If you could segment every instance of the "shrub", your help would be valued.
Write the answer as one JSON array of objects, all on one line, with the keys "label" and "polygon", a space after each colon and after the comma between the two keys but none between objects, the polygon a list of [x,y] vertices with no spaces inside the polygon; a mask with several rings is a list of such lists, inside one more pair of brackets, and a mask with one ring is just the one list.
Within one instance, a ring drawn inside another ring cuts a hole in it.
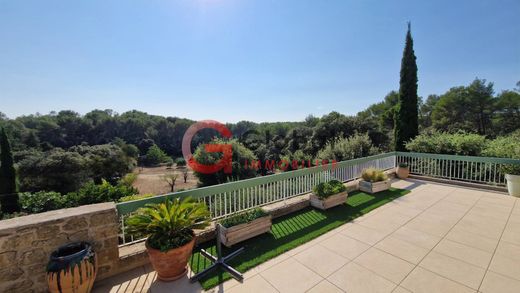
[{"label": "shrub", "polygon": [[248,223],[254,220],[265,216],[268,215],[267,213],[260,208],[256,208],[251,210],[250,210],[236,214],[224,219],[219,221],[219,223],[223,226],[227,228],[241,224]]},{"label": "shrub", "polygon": [[120,198],[128,196],[137,194],[138,192],[135,188],[124,185],[111,185],[108,181],[103,180],[102,184],[97,185],[91,182],[86,184],[76,192],[74,192],[67,194],[67,201],[69,206],[77,206],[91,204],[95,203],[110,202],[117,202]]},{"label": "shrub", "polygon": [[408,163],[402,162],[397,165],[402,168],[406,168],[410,165]]},{"label": "shrub", "polygon": [[132,187],[133,184],[137,178],[137,174],[135,173],[129,173],[124,176],[123,177],[119,182],[120,185],[123,185],[128,187]]},{"label": "shrub", "polygon": [[66,198],[59,193],[55,192],[49,192],[42,191],[34,193],[21,193],[19,198],[22,211],[30,214],[43,212],[60,209],[66,207]]},{"label": "shrub", "polygon": [[380,151],[378,148],[372,145],[372,142],[367,134],[356,134],[348,138],[337,138],[330,142],[325,145],[325,147],[320,150],[317,155],[317,159],[322,160],[332,160],[341,161],[364,157],[376,154]]},{"label": "shrub", "polygon": [[186,166],[186,162],[184,158],[180,157],[176,159],[175,162],[177,167],[182,167]]},{"label": "shrub", "polygon": [[346,190],[346,188],[343,184],[343,183],[337,180],[329,180],[331,181],[321,183],[317,185],[313,188],[313,193],[321,199],[324,199],[329,197],[335,194],[342,192]]},{"label": "shrub", "polygon": [[172,160],[171,159],[167,154],[156,145],[154,143],[148,150],[146,154],[145,164],[149,166],[153,166],[168,162],[168,159]]},{"label": "shrub", "polygon": [[[483,153],[484,156],[496,157],[507,158],[520,159],[520,130],[519,130],[507,136],[497,138],[489,143]],[[520,165],[506,165],[502,166],[500,171],[505,174],[520,175]]]},{"label": "shrub", "polygon": [[[240,143],[235,139],[229,140],[215,139],[209,143],[212,144],[231,144],[232,148],[232,172],[229,174],[225,173],[223,169],[210,174],[205,174],[194,171],[194,175],[198,177],[201,186],[207,186],[229,182],[235,180],[240,180],[255,177],[257,173],[256,169],[250,167],[251,162],[258,159],[253,153],[253,152]],[[223,154],[218,152],[207,152],[204,144],[200,144],[197,148],[194,154],[194,158],[198,163],[206,165],[212,165],[217,163],[222,158]]]},{"label": "shrub", "polygon": [[125,202],[130,201],[147,198],[152,197],[157,195],[153,194],[144,194],[142,195],[136,194],[134,195],[130,195],[121,197],[118,201],[119,202]]},{"label": "shrub", "polygon": [[377,182],[384,181],[388,179],[388,177],[382,170],[373,168],[369,168],[364,170],[363,169],[362,176],[363,180],[370,182]]},{"label": "shrub", "polygon": [[210,214],[205,204],[197,202],[189,197],[181,201],[177,199],[171,201],[167,199],[164,203],[158,204],[150,204],[145,207],[138,210],[136,214],[130,217],[128,221],[129,232],[148,236],[148,245],[153,248],[165,252],[169,250],[183,246],[192,240],[194,236],[193,229],[202,229],[209,225]]},{"label": "shrub", "polygon": [[411,141],[406,144],[406,148],[410,151],[415,152],[428,153],[443,154],[458,155],[479,156],[484,148],[486,147],[487,142],[485,137],[477,134],[472,134],[463,132],[452,134],[444,132],[433,132],[419,135]]},{"label": "shrub", "polygon": [[520,159],[520,130],[507,136],[499,137],[495,139],[488,143],[486,147],[482,153],[485,156],[494,157],[509,158]]}]

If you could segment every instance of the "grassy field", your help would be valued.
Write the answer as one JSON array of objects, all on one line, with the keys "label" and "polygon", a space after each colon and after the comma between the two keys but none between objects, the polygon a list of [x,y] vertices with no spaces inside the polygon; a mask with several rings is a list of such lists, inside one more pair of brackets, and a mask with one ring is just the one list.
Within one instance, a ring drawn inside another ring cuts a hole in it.
[{"label": "grassy field", "polygon": [[[362,215],[395,199],[408,193],[408,190],[393,189],[372,195],[361,192],[352,192],[348,198],[346,204],[324,211],[308,208],[274,220],[271,232],[237,244],[235,248],[228,249],[223,247],[224,255],[240,247],[245,247],[245,251],[230,261],[231,265],[239,271],[244,272],[266,261],[307,242]],[[200,281],[203,289],[209,289],[230,278],[230,274],[220,271],[215,271]],[[211,264],[199,252],[195,252],[190,261],[190,266],[194,272],[199,272]],[[200,246],[215,255],[216,249],[213,241]]]}]

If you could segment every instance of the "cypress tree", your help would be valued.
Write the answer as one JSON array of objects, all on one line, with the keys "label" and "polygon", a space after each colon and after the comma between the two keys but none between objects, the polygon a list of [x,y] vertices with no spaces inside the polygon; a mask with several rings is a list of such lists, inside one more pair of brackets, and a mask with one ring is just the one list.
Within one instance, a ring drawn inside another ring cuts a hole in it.
[{"label": "cypress tree", "polygon": [[16,194],[17,190],[16,177],[16,172],[14,166],[14,162],[12,154],[11,149],[10,143],[6,132],[4,128],[2,128],[0,134],[0,202],[1,208],[3,213],[10,213],[14,212],[19,211],[18,195]]},{"label": "cypress tree", "polygon": [[408,28],[401,65],[400,78],[399,98],[396,107],[394,119],[394,142],[396,151],[405,151],[405,143],[412,139],[418,135],[418,105],[417,84],[418,80],[417,75],[417,70],[416,57],[413,48],[413,40],[411,34],[410,22],[408,24]]}]

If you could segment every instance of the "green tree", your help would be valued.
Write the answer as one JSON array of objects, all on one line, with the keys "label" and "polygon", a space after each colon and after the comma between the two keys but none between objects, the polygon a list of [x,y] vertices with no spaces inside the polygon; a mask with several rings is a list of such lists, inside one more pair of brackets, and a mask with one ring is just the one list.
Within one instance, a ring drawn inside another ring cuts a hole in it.
[{"label": "green tree", "polygon": [[18,195],[16,194],[17,190],[16,171],[14,167],[14,162],[9,139],[4,128],[2,126],[0,134],[0,200],[1,208],[3,213],[10,213],[19,211],[20,207],[19,206]]},{"label": "green tree", "polygon": [[348,138],[338,138],[333,141],[329,142],[325,147],[318,152],[317,157],[318,160],[324,160],[333,161],[331,160],[341,161],[364,157],[376,154],[379,152],[378,148],[374,147],[368,135],[366,134],[356,134]]},{"label": "green tree", "polygon": [[[251,163],[257,159],[253,152],[240,143],[235,139],[228,140],[214,139],[210,144],[231,144],[232,148],[232,173],[228,174],[221,170],[211,174],[205,174],[197,172],[193,172],[197,176],[200,182],[201,186],[206,186],[224,183],[231,181],[240,180],[255,177],[257,173],[256,169],[251,167]],[[221,159],[223,155],[217,152],[206,152],[205,145],[201,144],[197,148],[194,154],[194,158],[199,164],[210,165],[217,163]]]},{"label": "green tree", "polygon": [[496,100],[493,96],[493,83],[486,83],[486,80],[480,79],[475,79],[468,87],[462,86],[454,87],[440,97],[438,101],[435,105],[432,112],[432,122],[435,129],[443,131],[455,132],[461,130],[468,132],[476,132],[483,135],[489,135],[492,128],[491,122],[495,110]]},{"label": "green tree", "polygon": [[503,91],[497,98],[496,106],[497,112],[493,123],[496,128],[494,132],[500,134],[506,134],[512,132],[517,129],[520,129],[520,93],[513,91]]},{"label": "green tree", "polygon": [[399,99],[395,113],[394,140],[395,150],[400,151],[406,151],[405,143],[418,135],[418,105],[417,84],[418,80],[417,75],[417,69],[416,58],[413,47],[413,40],[411,34],[410,22],[408,24],[408,28],[401,66],[400,77]]},{"label": "green tree", "polygon": [[150,166],[156,165],[167,162],[169,158],[167,154],[156,145],[154,143],[148,150],[146,154],[146,164]]}]

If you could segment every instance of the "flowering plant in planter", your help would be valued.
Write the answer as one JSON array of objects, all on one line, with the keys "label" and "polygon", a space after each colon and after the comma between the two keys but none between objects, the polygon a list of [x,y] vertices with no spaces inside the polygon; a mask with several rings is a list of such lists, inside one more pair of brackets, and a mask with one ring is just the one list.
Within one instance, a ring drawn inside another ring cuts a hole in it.
[{"label": "flowering plant in planter", "polygon": [[391,185],[387,175],[383,171],[379,169],[369,168],[362,171],[362,179],[359,184],[359,187],[361,191],[367,192],[372,194],[389,189]]},{"label": "flowering plant in planter", "polygon": [[186,274],[187,270],[186,266],[193,249],[195,242],[195,235],[193,229],[202,229],[209,225],[210,214],[205,204],[197,202],[190,198],[186,198],[183,200],[178,199],[170,200],[166,199],[164,203],[158,204],[149,204],[145,207],[138,210],[136,214],[130,217],[127,222],[129,227],[129,231],[133,233],[138,233],[147,236],[146,245],[150,260],[160,279],[166,281],[171,281],[180,278]]},{"label": "flowering plant in planter", "polygon": [[233,215],[218,222],[222,225],[221,232],[221,242],[228,247],[240,242],[270,231],[272,224],[271,215],[260,208],[256,208]]},{"label": "flowering plant in planter", "polygon": [[343,183],[337,180],[329,180],[331,181],[321,183],[317,185],[313,188],[313,192],[310,198],[310,202],[312,206],[323,210],[345,203],[346,199],[348,195],[346,188]]}]

